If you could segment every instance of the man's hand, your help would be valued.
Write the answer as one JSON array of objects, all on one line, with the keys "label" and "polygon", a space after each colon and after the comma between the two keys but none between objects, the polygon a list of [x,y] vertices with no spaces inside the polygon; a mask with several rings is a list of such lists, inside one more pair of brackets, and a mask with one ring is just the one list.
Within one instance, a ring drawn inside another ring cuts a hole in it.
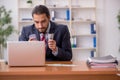
[{"label": "man's hand", "polygon": [[28,42],[29,41],[37,41],[36,38],[29,38]]},{"label": "man's hand", "polygon": [[57,47],[56,46],[56,41],[52,39],[49,39],[48,41],[48,45],[50,49],[54,52],[55,52]]}]

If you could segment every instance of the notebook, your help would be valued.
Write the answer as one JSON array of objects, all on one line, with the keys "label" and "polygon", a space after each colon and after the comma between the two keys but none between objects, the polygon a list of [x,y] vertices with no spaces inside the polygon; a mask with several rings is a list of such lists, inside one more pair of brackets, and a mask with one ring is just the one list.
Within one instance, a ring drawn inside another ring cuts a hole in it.
[{"label": "notebook", "polygon": [[7,42],[7,46],[8,60],[8,65],[11,66],[44,66],[45,64],[45,45],[44,41],[10,41],[12,42]]}]

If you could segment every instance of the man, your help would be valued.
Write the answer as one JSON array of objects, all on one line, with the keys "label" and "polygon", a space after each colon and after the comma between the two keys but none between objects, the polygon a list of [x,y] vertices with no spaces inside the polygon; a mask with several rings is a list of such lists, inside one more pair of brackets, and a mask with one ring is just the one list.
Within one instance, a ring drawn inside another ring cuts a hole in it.
[{"label": "man", "polygon": [[48,8],[43,5],[39,5],[35,7],[32,12],[32,16],[33,18],[34,24],[29,26],[23,27],[21,34],[19,37],[19,41],[31,41],[35,39],[31,38],[30,39],[30,35],[36,34],[35,35],[37,39],[37,40],[41,40],[40,37],[41,34],[45,34],[46,35],[48,33],[52,33],[54,34],[54,38],[49,40],[47,40],[46,53],[46,60],[49,61],[70,61],[72,58],[72,52],[70,40],[70,34],[68,29],[66,25],[61,25],[55,24],[55,23],[50,21],[50,14]]}]

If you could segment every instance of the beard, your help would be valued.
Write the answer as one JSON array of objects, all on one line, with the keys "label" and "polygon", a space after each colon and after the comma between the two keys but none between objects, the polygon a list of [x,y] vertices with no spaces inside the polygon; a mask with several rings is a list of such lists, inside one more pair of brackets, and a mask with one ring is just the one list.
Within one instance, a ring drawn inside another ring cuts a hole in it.
[{"label": "beard", "polygon": [[39,28],[39,30],[38,28],[39,32],[44,33],[46,32],[47,28]]}]

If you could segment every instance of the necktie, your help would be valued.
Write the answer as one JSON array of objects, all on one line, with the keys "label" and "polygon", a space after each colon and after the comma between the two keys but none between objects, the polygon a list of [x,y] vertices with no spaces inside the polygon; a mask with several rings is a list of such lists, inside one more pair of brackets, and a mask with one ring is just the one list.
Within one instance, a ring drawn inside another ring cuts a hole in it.
[{"label": "necktie", "polygon": [[45,36],[42,32],[40,35],[40,39],[41,41],[45,41]]},{"label": "necktie", "polygon": [[47,45],[47,43],[45,38],[45,34],[41,33],[40,36],[40,41],[44,41],[46,46],[46,47],[45,48],[46,50],[47,48],[46,49]]}]

